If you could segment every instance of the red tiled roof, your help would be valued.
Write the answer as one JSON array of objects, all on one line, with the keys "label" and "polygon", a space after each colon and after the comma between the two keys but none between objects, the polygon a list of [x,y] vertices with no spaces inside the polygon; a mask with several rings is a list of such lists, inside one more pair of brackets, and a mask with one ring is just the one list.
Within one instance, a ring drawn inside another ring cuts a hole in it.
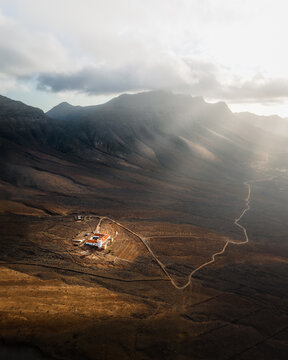
[{"label": "red tiled roof", "polygon": [[97,239],[93,239],[93,238],[86,241],[86,244],[96,245],[99,244],[99,240],[101,240],[101,245],[107,241],[110,237],[110,235],[104,234],[95,234],[92,236],[96,236],[100,237]]},{"label": "red tiled roof", "polygon": [[102,242],[103,242],[109,239],[110,236],[108,235],[104,235],[102,239],[101,237]]},{"label": "red tiled roof", "polygon": [[87,240],[86,243],[90,243],[97,244],[97,240],[93,239],[89,240]]}]

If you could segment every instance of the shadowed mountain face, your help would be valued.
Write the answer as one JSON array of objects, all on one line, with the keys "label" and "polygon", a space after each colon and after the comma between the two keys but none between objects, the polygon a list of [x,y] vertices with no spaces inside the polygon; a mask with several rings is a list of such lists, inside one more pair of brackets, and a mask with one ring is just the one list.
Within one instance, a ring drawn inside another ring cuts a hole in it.
[{"label": "shadowed mountain face", "polygon": [[[23,206],[33,206],[52,213],[64,212],[74,212],[82,206],[82,210],[93,211],[100,207],[110,211],[126,207],[135,209],[136,204],[152,209],[158,209],[165,205],[177,211],[186,207],[186,202],[192,202],[197,209],[205,203],[200,194],[204,194],[211,204],[211,196],[217,197],[216,193],[226,184],[242,184],[244,180],[252,176],[252,164],[256,161],[261,161],[265,156],[263,147],[258,141],[260,137],[263,143],[275,139],[258,129],[245,123],[233,114],[224,103],[208,104],[203,99],[163,92],[149,92],[133,95],[122,95],[102,105],[85,107],[75,106],[63,103],[44,114],[41,110],[27,106],[4,97],[0,97],[1,175],[3,200],[19,203]],[[277,143],[277,151],[283,148],[282,143]]]},{"label": "shadowed mountain face", "polygon": [[214,176],[231,180],[236,177],[242,177],[247,170],[247,165],[263,154],[263,146],[258,144],[259,137],[263,143],[278,141],[257,127],[242,121],[238,116],[234,116],[225,103],[208,104],[201,98],[162,92],[149,92],[133,95],[123,95],[116,98],[103,105],[85,107],[73,106],[61,103],[46,114],[54,119],[54,129],[57,123],[57,130],[49,140],[49,145],[65,153],[74,154],[82,158],[97,160],[108,154],[134,165],[147,169],[151,166],[162,167],[189,176],[207,177]]},{"label": "shadowed mountain face", "polygon": [[156,168],[161,168],[176,171],[186,175],[207,173],[208,170],[222,174],[225,167],[225,176],[229,176],[230,168],[237,161],[237,169],[241,169],[243,158],[249,156],[246,149],[251,150],[253,146],[253,139],[247,137],[242,139],[238,136],[237,121],[224,103],[212,104],[205,103],[203,99],[161,92],[154,92],[134,95],[124,95],[114,99],[103,105],[86,107],[72,106],[66,103],[62,103],[48,112],[46,117],[41,111],[2,97],[1,108],[1,134],[5,141],[12,142],[15,146],[22,145],[30,149],[37,149],[63,157],[74,157],[83,161],[103,162],[107,164],[123,164],[149,170]]},{"label": "shadowed mountain face", "polygon": [[45,140],[42,133],[46,127],[47,118],[42,110],[28,106],[20,102],[11,100],[3,96],[0,96],[0,127],[1,145],[4,140],[13,142],[16,144],[30,144],[31,146],[35,146],[40,142],[44,142]]},{"label": "shadowed mountain face", "polygon": [[[234,154],[241,157],[239,149],[245,153],[245,148],[250,147],[249,140],[243,141],[238,138],[236,121],[226,105],[222,103],[213,105],[205,103],[203,99],[161,92],[153,92],[134,95],[123,95],[103,105],[84,108],[68,106],[70,115],[69,121],[64,121],[67,117],[67,105],[61,105],[49,111],[47,115],[57,120],[58,129],[48,141],[51,146],[65,153],[73,153],[80,157],[88,159],[98,159],[108,154],[134,165],[147,168],[147,163],[153,166],[176,169],[187,175],[192,167],[194,172],[203,167],[203,172],[206,168],[223,166],[223,160],[235,160]],[[223,159],[223,153],[230,149],[230,158]]]}]

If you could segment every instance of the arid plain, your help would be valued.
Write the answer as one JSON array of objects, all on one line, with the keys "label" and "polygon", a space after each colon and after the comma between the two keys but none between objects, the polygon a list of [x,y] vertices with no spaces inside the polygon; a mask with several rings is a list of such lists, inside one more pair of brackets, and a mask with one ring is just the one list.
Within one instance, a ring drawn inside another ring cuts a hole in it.
[{"label": "arid plain", "polygon": [[[177,285],[182,286],[187,283],[189,274],[203,264],[210,261],[213,254],[221,250],[228,238],[240,243],[245,238],[233,223],[233,214],[224,235],[216,231],[218,223],[215,219],[215,230],[179,222],[180,213],[174,214],[170,222],[160,218],[172,216],[163,209],[159,217],[130,219],[118,210],[114,215],[112,209],[108,215],[116,217],[123,227],[103,218],[100,231],[112,234],[118,233],[110,249],[103,252],[73,246],[72,240],[79,234],[96,228],[100,218],[95,214],[86,214],[86,220],[76,222],[73,215],[39,215],[36,210],[28,215],[1,215],[1,336],[7,346],[17,344],[35,347],[49,358],[90,359],[210,359],[248,359],[252,357],[270,359],[277,354],[277,359],[285,359],[287,349],[287,300],[285,295],[287,283],[287,245],[283,243],[281,231],[285,231],[286,221],[283,210],[275,219],[269,212],[272,206],[276,206],[275,197],[283,183],[275,180],[254,184],[250,210],[242,221],[250,235],[250,243],[239,246],[230,243],[224,254],[216,257],[215,262],[204,267],[194,274],[190,285],[182,290],[176,288],[141,241],[125,228],[132,230],[144,238]],[[276,193],[271,204],[263,194],[267,187]],[[244,185],[239,191],[239,214],[245,205],[240,195],[245,198]],[[43,356],[36,351],[35,360]]]},{"label": "arid plain", "polygon": [[[209,105],[202,100],[162,93],[146,93],[133,96],[124,96],[98,107],[81,120],[53,120],[38,110],[1,97],[1,147],[0,220],[1,224],[0,357],[36,359],[217,359],[287,359],[287,256],[288,170],[286,140],[268,135],[237,120],[224,104]],[[100,232],[113,236],[113,243],[101,251],[76,241],[88,234]],[[178,113],[187,118],[185,128],[174,123]],[[267,138],[274,147],[267,148],[254,142],[260,133],[264,145]],[[197,121],[192,119],[196,109],[201,115]],[[70,106],[69,111],[80,111]]]}]

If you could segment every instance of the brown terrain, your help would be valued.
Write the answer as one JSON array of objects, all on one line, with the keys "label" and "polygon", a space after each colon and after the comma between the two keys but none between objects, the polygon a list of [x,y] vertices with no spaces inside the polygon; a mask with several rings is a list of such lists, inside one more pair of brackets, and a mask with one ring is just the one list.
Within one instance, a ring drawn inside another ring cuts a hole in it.
[{"label": "brown terrain", "polygon": [[[202,163],[196,156],[191,172],[187,171],[188,158],[174,169],[180,157],[176,156],[173,167],[169,168],[161,152],[154,147],[156,158],[146,157],[141,153],[126,154],[103,151],[103,144],[92,153],[68,152],[59,152],[53,142],[31,146],[4,134],[1,145],[5,152],[1,159],[2,174],[0,185],[0,242],[1,246],[0,265],[0,317],[0,359],[184,359],[262,359],[286,359],[288,350],[288,310],[287,292],[288,256],[287,235],[288,192],[286,163],[279,160],[279,148],[268,159],[263,151],[255,150],[248,160],[241,151],[224,159],[226,148],[209,147],[221,160],[220,164]],[[113,236],[113,242],[103,251],[75,241],[85,239],[85,233],[99,232]],[[198,138],[208,149],[211,138],[204,131]],[[229,139],[236,137],[234,128],[228,130],[223,126]],[[248,187],[244,181],[249,182],[251,192],[248,200]],[[239,165],[232,168],[236,157]],[[243,228],[234,223],[238,219]]]}]

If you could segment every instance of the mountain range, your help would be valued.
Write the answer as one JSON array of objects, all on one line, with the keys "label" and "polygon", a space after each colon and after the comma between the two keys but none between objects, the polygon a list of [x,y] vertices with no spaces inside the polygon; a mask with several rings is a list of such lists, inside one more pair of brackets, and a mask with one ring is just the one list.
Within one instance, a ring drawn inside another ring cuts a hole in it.
[{"label": "mountain range", "polygon": [[[206,219],[212,216],[220,196],[225,204],[236,196],[234,190],[229,193],[229,186],[240,185],[246,179],[254,176],[255,166],[265,159],[268,146],[270,166],[278,166],[280,155],[285,159],[287,139],[259,128],[259,117],[248,114],[233,114],[224,102],[212,104],[205,102],[202,98],[157,91],[117,97],[104,104],[84,107],[61,103],[46,113],[40,110],[2,96],[0,98],[1,202],[1,210],[21,213],[37,211],[42,213],[63,214],[80,211],[95,212],[101,210],[120,217],[122,211],[143,214],[160,211],[165,206],[171,213],[185,211],[184,219],[198,218],[204,211]],[[223,187],[227,190],[224,197]]]}]

